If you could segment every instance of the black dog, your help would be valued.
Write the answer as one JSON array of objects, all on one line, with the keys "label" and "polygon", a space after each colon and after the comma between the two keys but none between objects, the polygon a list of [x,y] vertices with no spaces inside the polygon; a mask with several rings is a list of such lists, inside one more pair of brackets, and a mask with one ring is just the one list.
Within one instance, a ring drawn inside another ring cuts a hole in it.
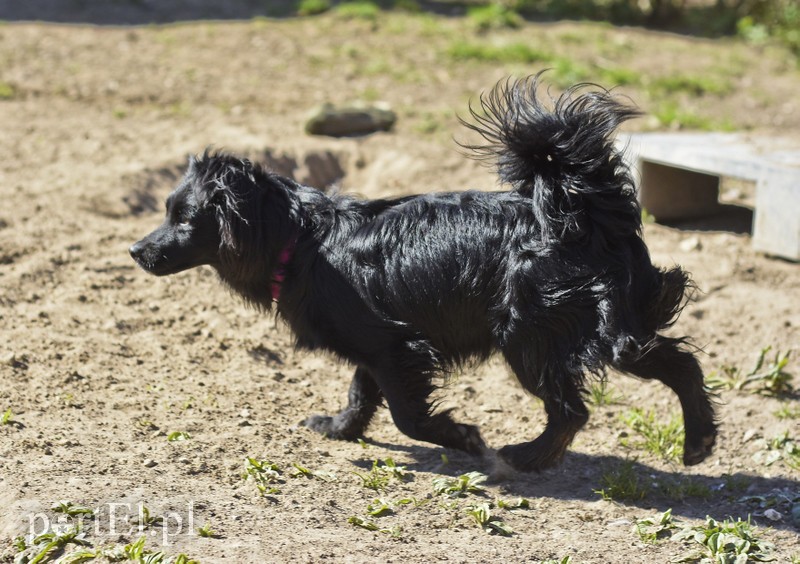
[{"label": "black dog", "polygon": [[356,366],[347,407],[336,416],[311,416],[304,425],[331,438],[353,439],[362,435],[383,398],[398,428],[409,437],[480,455],[487,449],[476,426],[455,423],[448,412],[434,413],[432,376],[468,361],[482,360],[499,350],[525,389],[543,399],[548,419],[543,433],[533,441],[502,447],[497,455],[516,470],[540,470],[557,463],[589,415],[582,399],[586,372],[600,374],[609,366],[642,378],[661,380],[680,397],[686,429],[684,464],[697,464],[709,455],[717,434],[714,413],[698,362],[682,340],[658,334],[678,317],[690,281],[680,268],[665,270],[653,267],[641,235],[641,217],[632,181],[610,137],[619,124],[638,114],[606,92],[575,87],[558,98],[550,111],[537,99],[538,77],[502,84],[481,100],[482,111],[471,126],[488,144],[470,148],[493,161],[510,191],[445,193],[366,201],[342,196],[329,196],[230,155],[207,153],[191,162],[183,180],[166,201],[167,219],[158,229],[131,247],[130,253],[145,270],[161,276],[206,264],[216,269],[223,282],[257,308],[276,311],[290,325],[300,348],[329,350]]}]

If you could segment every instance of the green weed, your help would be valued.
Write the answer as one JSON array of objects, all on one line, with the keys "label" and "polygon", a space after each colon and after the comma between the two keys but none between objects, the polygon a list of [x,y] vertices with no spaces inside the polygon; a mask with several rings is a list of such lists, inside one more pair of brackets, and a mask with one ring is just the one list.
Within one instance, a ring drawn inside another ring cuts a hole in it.
[{"label": "green weed", "polygon": [[552,68],[552,80],[555,85],[561,88],[567,88],[579,83],[592,79],[594,75],[590,68],[570,59],[563,57],[558,57],[550,61]]},{"label": "green weed", "polygon": [[141,528],[150,527],[155,525],[159,525],[163,523],[163,517],[154,515],[152,515],[148,507],[142,505],[140,510],[139,517],[139,525]]},{"label": "green weed", "polygon": [[771,544],[754,536],[755,528],[751,523],[749,517],[745,522],[740,519],[719,521],[707,516],[704,525],[683,528],[673,535],[673,539],[696,548],[692,551],[682,556],[679,562],[689,562],[700,561],[707,558],[714,562],[727,563],[763,562],[772,560],[771,555],[773,548]]},{"label": "green weed", "polygon": [[635,520],[634,529],[642,541],[649,544],[653,544],[660,540],[669,537],[676,526],[673,521],[671,508],[653,517]]},{"label": "green weed", "polygon": [[615,393],[610,389],[606,378],[601,378],[599,381],[590,383],[588,391],[589,393],[589,401],[593,404],[599,407],[621,403],[619,402],[624,398],[620,393]]},{"label": "green weed", "polygon": [[374,459],[371,470],[367,473],[353,472],[362,479],[364,487],[378,491],[382,491],[387,488],[392,478],[402,481],[408,479],[408,474],[404,466],[399,466],[389,457],[382,462]]},{"label": "green weed", "polygon": [[279,466],[267,460],[259,460],[248,456],[245,462],[245,470],[243,475],[243,479],[253,481],[259,491],[263,495],[270,495],[279,493],[279,489],[274,484],[279,483],[283,483]]},{"label": "green weed", "polygon": [[191,436],[188,432],[180,431],[176,431],[169,434],[168,433],[167,440],[170,442],[185,441],[191,438]]},{"label": "green weed", "polygon": [[752,482],[752,478],[744,475],[726,473],[722,475],[724,488],[731,492],[743,492],[749,487]]},{"label": "green weed", "polygon": [[642,83],[642,76],[637,72],[630,69],[598,67],[599,74],[601,83],[611,86],[627,86],[638,85]]},{"label": "green weed", "polygon": [[503,536],[511,536],[514,530],[497,517],[492,515],[490,511],[490,507],[488,503],[482,503],[484,504],[474,505],[467,508],[466,511],[483,530],[491,534],[497,534]]},{"label": "green weed", "polygon": [[377,20],[380,10],[379,6],[372,2],[365,0],[358,0],[341,3],[335,7],[334,12],[340,17],[347,19],[358,19],[372,21]]},{"label": "green weed", "polygon": [[145,548],[146,537],[142,536],[136,541],[125,546],[114,556],[106,552],[102,555],[112,561],[130,560],[144,564],[166,564],[168,561],[172,564],[200,564],[197,560],[191,559],[184,554],[180,554],[172,560],[164,553],[159,551],[155,552]]},{"label": "green weed", "polygon": [[11,408],[8,408],[3,414],[0,418],[0,425],[7,425],[12,423],[13,422],[12,418],[13,416]]},{"label": "green weed", "polygon": [[601,479],[602,488],[594,491],[607,501],[637,501],[645,498],[649,492],[649,487],[645,484],[641,483],[639,476],[635,471],[632,461],[625,461],[613,469],[604,473]]},{"label": "green weed", "polygon": [[657,481],[656,486],[660,492],[666,497],[672,500],[682,501],[687,498],[712,499],[713,493],[710,487],[704,483],[694,480],[689,477],[684,477],[677,480],[661,480]]},{"label": "green weed", "polygon": [[655,217],[649,213],[647,209],[643,208],[641,210],[641,220],[643,225],[652,224],[657,221]]},{"label": "green weed", "polygon": [[433,479],[433,488],[436,494],[443,495],[453,498],[458,497],[463,497],[470,493],[478,493],[484,491],[483,483],[487,480],[487,476],[478,472],[469,472],[454,478],[448,477],[439,477]]},{"label": "green weed", "polygon": [[16,92],[13,86],[5,82],[0,81],[0,100],[12,100],[15,96]]},{"label": "green weed", "polygon": [[331,9],[331,4],[329,0],[300,0],[297,10],[297,14],[300,16],[308,16],[320,14],[326,12]]},{"label": "green weed", "polygon": [[562,558],[558,560],[554,559],[551,559],[540,561],[539,564],[572,564],[572,559],[571,555],[567,555]]},{"label": "green weed", "polygon": [[15,561],[27,564],[38,564],[51,561],[69,545],[74,545],[82,547],[91,546],[91,543],[85,539],[85,534],[81,532],[79,527],[74,527],[60,533],[50,532],[39,535],[33,538],[28,545],[24,539],[19,539],[15,542],[15,546],[19,553]]},{"label": "green weed", "polygon": [[517,28],[521,26],[523,21],[520,15],[510,7],[501,3],[492,2],[486,5],[470,7],[467,12],[467,17],[471,25],[480,33],[484,33],[494,29],[513,28]]},{"label": "green weed", "polygon": [[640,409],[632,409],[622,416],[623,421],[643,440],[634,442],[624,438],[620,440],[622,445],[629,448],[643,449],[667,461],[679,461],[683,455],[684,435],[684,427],[679,417],[673,416],[669,422],[663,423],[659,422],[654,412],[650,411],[645,412]]},{"label": "green weed", "polygon": [[392,508],[392,504],[384,498],[377,498],[368,504],[367,509],[367,514],[371,516],[378,517],[387,515],[393,512]]},{"label": "green weed", "polygon": [[503,63],[532,63],[546,61],[552,58],[550,54],[536,49],[524,43],[512,43],[498,46],[482,43],[475,43],[459,40],[450,45],[447,51],[448,56],[454,60],[458,61],[475,60],[484,62]]},{"label": "green weed", "polygon": [[507,502],[503,500],[498,499],[496,502],[497,506],[502,509],[507,509],[511,510],[516,509],[530,509],[530,503],[528,499],[524,498],[519,498],[512,502]]},{"label": "green weed", "polygon": [[216,534],[211,528],[209,523],[205,523],[202,527],[197,528],[197,532],[201,537],[206,538],[215,538]]},{"label": "green weed", "polygon": [[291,462],[294,469],[292,477],[316,478],[325,481],[332,481],[336,478],[334,474],[326,471],[314,471],[296,462]]},{"label": "green weed", "polygon": [[781,435],[773,438],[765,442],[765,449],[755,454],[753,459],[767,466],[770,466],[781,459],[788,466],[793,469],[800,470],[800,447],[794,440],[790,438],[787,431]]},{"label": "green weed", "polygon": [[703,96],[707,94],[721,96],[728,94],[733,90],[733,85],[727,80],[718,76],[705,75],[699,76],[677,74],[672,76],[661,77],[654,80],[647,86],[652,94],[659,96],[667,95],[672,96],[683,93],[698,97]]},{"label": "green weed", "polygon": [[84,515],[94,515],[94,510],[90,508],[82,506],[77,506],[69,501],[60,501],[51,507],[52,510],[57,513],[62,513],[69,516]]},{"label": "green weed", "polygon": [[748,389],[754,393],[772,396],[790,395],[795,389],[792,383],[793,375],[785,371],[789,363],[791,350],[783,354],[777,351],[771,361],[767,362],[766,356],[773,349],[770,345],[761,350],[754,366],[748,373],[744,374],[737,367],[723,365],[719,372],[710,373],[705,384],[712,390],[733,390],[737,391]]},{"label": "green weed", "polygon": [[653,114],[663,126],[681,129],[692,129],[706,131],[718,130],[727,131],[733,130],[734,126],[729,122],[716,122],[710,118],[696,114],[690,111],[685,109],[672,100],[661,102],[653,112]]},{"label": "green weed", "polygon": [[779,419],[783,420],[786,419],[796,419],[800,418],[800,406],[793,406],[789,404],[784,404],[780,409],[775,412],[775,416]]},{"label": "green weed", "polygon": [[373,521],[356,516],[352,516],[348,518],[348,523],[369,531],[375,531],[388,534],[394,538],[398,538],[402,536],[402,528],[398,527],[390,528],[382,528]]}]

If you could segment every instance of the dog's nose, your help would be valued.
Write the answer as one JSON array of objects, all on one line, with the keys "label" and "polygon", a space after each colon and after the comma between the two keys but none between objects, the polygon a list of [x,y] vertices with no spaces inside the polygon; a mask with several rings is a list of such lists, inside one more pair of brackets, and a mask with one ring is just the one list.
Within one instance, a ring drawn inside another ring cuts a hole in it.
[{"label": "dog's nose", "polygon": [[139,241],[131,246],[129,249],[130,254],[133,259],[137,259],[141,254],[144,246],[141,241]]}]

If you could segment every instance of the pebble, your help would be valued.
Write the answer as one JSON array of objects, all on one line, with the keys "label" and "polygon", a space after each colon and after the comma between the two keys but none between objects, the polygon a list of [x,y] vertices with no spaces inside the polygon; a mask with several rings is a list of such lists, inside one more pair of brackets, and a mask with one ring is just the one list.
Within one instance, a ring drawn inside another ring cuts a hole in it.
[{"label": "pebble", "polygon": [[397,115],[385,105],[360,105],[346,106],[337,108],[331,104],[325,104],[314,109],[307,121],[305,127],[306,132],[313,135],[322,135],[336,137],[345,137],[365,135],[379,131],[388,131],[393,127],[397,119]]},{"label": "pebble", "polygon": [[689,252],[701,250],[702,246],[701,242],[699,238],[694,236],[683,240],[679,245],[680,250],[685,252]]},{"label": "pebble", "polygon": [[764,516],[771,521],[780,521],[783,517],[781,513],[771,508],[764,511]]},{"label": "pebble", "polygon": [[151,468],[156,466],[157,462],[152,459],[145,459],[143,463],[143,465],[147,468]]}]

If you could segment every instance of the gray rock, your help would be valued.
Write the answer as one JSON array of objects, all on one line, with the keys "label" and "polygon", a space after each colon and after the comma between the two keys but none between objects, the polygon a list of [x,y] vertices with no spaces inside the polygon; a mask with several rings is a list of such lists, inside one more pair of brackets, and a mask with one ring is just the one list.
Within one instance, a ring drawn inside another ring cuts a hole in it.
[{"label": "gray rock", "polygon": [[378,105],[368,106],[355,105],[337,108],[331,104],[324,104],[313,111],[306,123],[305,129],[307,133],[314,135],[323,135],[337,137],[344,137],[365,135],[379,131],[387,131],[391,129],[397,120],[396,114],[387,107]]}]

